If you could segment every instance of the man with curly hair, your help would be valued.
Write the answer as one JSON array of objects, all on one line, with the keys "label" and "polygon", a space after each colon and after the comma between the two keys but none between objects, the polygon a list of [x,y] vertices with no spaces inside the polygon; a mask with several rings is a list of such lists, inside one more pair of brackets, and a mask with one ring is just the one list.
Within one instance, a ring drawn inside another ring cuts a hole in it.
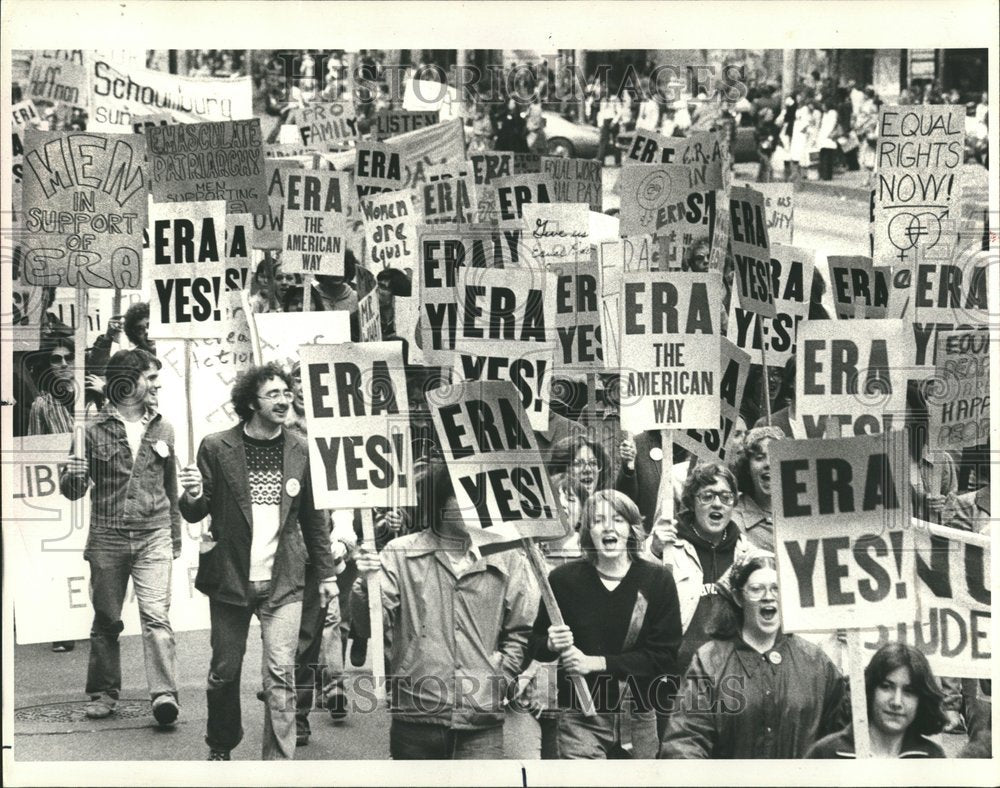
[{"label": "man with curly hair", "polygon": [[195,586],[210,598],[212,656],[207,688],[209,760],[227,760],[242,738],[240,699],[240,676],[251,617],[255,615],[260,619],[263,644],[265,719],[262,753],[264,759],[292,759],[296,748],[296,705],[295,666],[307,556],[319,581],[320,606],[324,608],[337,593],[336,576],[324,514],[314,506],[306,444],[301,436],[285,428],[294,396],[291,377],[275,363],[247,370],[235,382],[230,399],[241,421],[236,427],[205,437],[198,451],[197,464],[182,469],[180,511],[188,522],[197,522],[211,514],[211,541],[201,555]]}]

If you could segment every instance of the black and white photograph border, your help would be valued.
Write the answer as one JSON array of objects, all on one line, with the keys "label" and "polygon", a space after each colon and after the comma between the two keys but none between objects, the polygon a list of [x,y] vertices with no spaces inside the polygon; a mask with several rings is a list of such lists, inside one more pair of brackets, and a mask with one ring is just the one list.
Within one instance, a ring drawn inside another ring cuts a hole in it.
[{"label": "black and white photograph border", "polygon": [[[30,369],[40,350],[82,361],[95,336],[124,331],[134,347],[126,304],[91,290],[90,329],[75,330],[81,302],[61,287],[42,308],[21,301],[15,277],[25,267],[13,214],[20,212],[17,168],[25,119],[13,112],[34,55],[73,61],[72,51],[169,74],[251,81],[252,112],[264,141],[296,150],[270,96],[325,72],[334,98],[357,89],[350,66],[376,69],[369,100],[400,108],[406,79],[417,71],[475,91],[484,107],[528,83],[546,87],[534,128],[521,128],[525,152],[591,162],[603,157],[599,200],[605,214],[617,214],[624,199],[619,178],[623,156],[638,155],[635,125],[602,135],[594,98],[621,89],[658,91],[656,131],[680,137],[697,119],[701,101],[723,109],[731,124],[726,153],[734,162],[725,186],[753,186],[762,180],[794,181],[794,246],[817,250],[816,270],[825,288],[814,302],[831,316],[838,310],[827,257],[868,256],[875,201],[863,140],[846,128],[836,158],[819,150],[762,158],[760,111],[773,91],[776,114],[801,86],[871,88],[884,104],[960,104],[965,122],[963,162],[987,167],[999,133],[986,108],[1000,93],[1000,9],[990,0],[843,1],[732,0],[487,2],[336,2],[7,0],[2,6],[3,139],[0,202],[0,347],[3,524],[2,599],[2,780],[9,785],[687,785],[992,785],[998,768],[993,758],[955,761],[968,736],[945,732],[935,737],[947,759],[714,761],[638,760],[624,753],[620,764],[540,759],[541,734],[531,708],[507,710],[502,757],[469,768],[450,761],[393,761],[389,749],[390,712],[374,687],[373,664],[382,647],[342,651],[347,714],[331,713],[321,691],[292,761],[258,761],[281,699],[268,696],[258,668],[264,656],[256,619],[249,631],[240,687],[243,739],[227,764],[207,763],[205,688],[214,644],[210,641],[209,600],[195,586],[200,557],[211,542],[207,526],[182,522],[184,551],[175,564],[171,606],[188,625],[175,627],[179,714],[176,723],[158,726],[150,707],[142,632],[131,589],[120,636],[122,684],[114,713],[102,719],[87,711],[88,639],[93,615],[82,555],[88,527],[71,504],[30,507],[28,518],[51,525],[51,560],[67,567],[65,598],[56,609],[29,608],[38,619],[18,624],[15,600],[44,584],[16,559],[29,555],[8,515],[25,485],[59,487],[51,473],[64,462],[71,439],[44,444],[49,453],[28,455],[19,448],[29,422],[21,378],[36,376],[56,400],[67,385],[60,371]],[[226,381],[184,391],[192,369],[210,368],[213,356],[177,353],[168,338],[161,356],[164,412],[169,398],[217,397],[227,402],[204,420],[205,431],[176,429],[177,465],[188,465],[204,435],[236,423]],[[990,368],[1000,370],[1000,240],[1000,193],[994,169],[987,169],[988,211],[967,257],[986,260],[987,324]],[[605,396],[612,384],[581,372],[575,385],[557,379],[544,397],[578,413],[599,384]],[[86,129],[88,118],[66,101],[35,101],[47,129]],[[23,327],[52,320],[69,335],[25,351]],[[773,401],[788,382],[774,365],[753,393]],[[918,213],[896,237],[904,245],[929,231]],[[493,137],[470,119],[463,125],[469,152],[480,136]],[[244,306],[266,296],[251,268]],[[66,618],[65,640],[45,639],[54,615]],[[978,467],[991,464],[1000,427],[994,427]],[[139,131],[120,119],[106,116],[99,130]],[[988,513],[1000,506],[989,485],[985,535],[997,533]],[[986,591],[1000,587],[1000,570],[991,562]],[[698,244],[693,242],[675,269],[686,271]],[[44,79],[54,97],[58,75],[50,69]],[[533,89],[528,87],[523,108],[530,124]],[[298,479],[288,479],[286,496],[298,496]],[[41,633],[17,642],[14,628]],[[815,437],[841,438],[830,424]],[[783,659],[776,647],[766,654],[776,666]],[[398,433],[400,420],[387,419],[386,431]],[[989,376],[990,395],[1000,386],[996,373]],[[887,405],[883,418],[904,417]],[[181,494],[193,478],[183,469]],[[451,461],[453,480],[463,464]],[[265,279],[279,269],[263,265]],[[684,478],[674,484],[678,502]]]}]

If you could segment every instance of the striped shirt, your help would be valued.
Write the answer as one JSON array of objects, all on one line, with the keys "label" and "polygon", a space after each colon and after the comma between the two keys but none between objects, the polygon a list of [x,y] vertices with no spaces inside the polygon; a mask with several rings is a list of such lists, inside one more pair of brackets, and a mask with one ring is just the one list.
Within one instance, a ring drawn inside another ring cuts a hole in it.
[{"label": "striped shirt", "polygon": [[28,435],[39,435],[69,433],[73,431],[74,421],[72,412],[61,402],[55,398],[48,392],[43,392],[37,396],[31,406],[29,417]]}]

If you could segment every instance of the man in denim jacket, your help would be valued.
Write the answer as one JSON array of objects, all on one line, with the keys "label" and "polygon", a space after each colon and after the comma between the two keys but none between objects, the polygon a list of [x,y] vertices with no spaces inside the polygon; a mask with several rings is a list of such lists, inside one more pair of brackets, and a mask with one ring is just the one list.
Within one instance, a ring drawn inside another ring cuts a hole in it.
[{"label": "man in denim jacket", "polygon": [[157,412],[160,362],[144,350],[120,350],[110,359],[107,369],[107,404],[92,423],[87,425],[85,457],[71,456],[60,477],[61,493],[72,501],[81,498],[92,484],[90,527],[84,556],[90,565],[92,602],[94,610],[86,690],[91,700],[84,709],[88,718],[106,718],[115,712],[121,686],[119,634],[122,630],[121,612],[128,581],[131,576],[140,612],[147,680],[155,719],[162,726],[172,726],[178,715],[174,635],[169,620],[172,560],[180,555],[181,537],[173,427]]}]

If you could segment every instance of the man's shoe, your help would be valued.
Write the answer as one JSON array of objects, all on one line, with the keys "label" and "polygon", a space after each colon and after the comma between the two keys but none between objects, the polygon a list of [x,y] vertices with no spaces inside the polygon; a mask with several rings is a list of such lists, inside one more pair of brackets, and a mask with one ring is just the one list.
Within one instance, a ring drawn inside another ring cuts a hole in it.
[{"label": "man's shoe", "polygon": [[207,760],[212,761],[230,761],[231,759],[229,750],[211,749],[210,750]]},{"label": "man's shoe", "polygon": [[85,716],[90,719],[103,719],[109,717],[115,712],[117,704],[117,699],[107,694],[97,696],[91,696],[91,701],[84,708]]},{"label": "man's shoe", "polygon": [[367,653],[367,638],[356,638],[351,641],[350,654],[351,664],[355,667],[361,667],[365,664]]},{"label": "man's shoe", "polygon": [[57,641],[52,643],[51,650],[56,653],[66,653],[74,650],[75,646],[75,641]]},{"label": "man's shoe", "polygon": [[331,719],[335,722],[341,722],[346,718],[348,711],[347,696],[343,688],[338,687],[332,691],[325,699],[325,705],[329,712]]},{"label": "man's shoe", "polygon": [[169,727],[173,725],[177,718],[179,713],[179,708],[173,696],[166,694],[162,694],[153,699],[152,704],[152,712],[157,724],[161,727]]},{"label": "man's shoe", "polygon": [[297,732],[296,739],[296,743],[297,747],[304,747],[308,745],[310,738],[310,732],[301,731]]}]

